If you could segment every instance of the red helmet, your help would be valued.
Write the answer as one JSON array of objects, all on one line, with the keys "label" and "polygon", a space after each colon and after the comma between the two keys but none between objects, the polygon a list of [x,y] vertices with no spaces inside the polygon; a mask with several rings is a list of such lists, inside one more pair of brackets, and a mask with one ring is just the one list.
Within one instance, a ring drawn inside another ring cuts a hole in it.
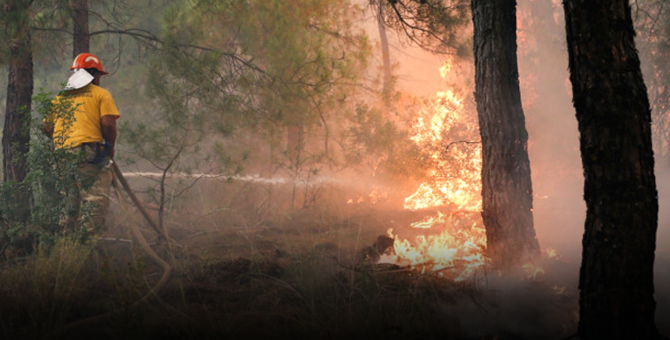
[{"label": "red helmet", "polygon": [[73,63],[70,69],[72,70],[79,69],[84,68],[82,69],[94,68],[101,72],[104,75],[108,74],[108,72],[104,71],[101,60],[96,56],[90,53],[82,53],[77,55],[73,62]]}]

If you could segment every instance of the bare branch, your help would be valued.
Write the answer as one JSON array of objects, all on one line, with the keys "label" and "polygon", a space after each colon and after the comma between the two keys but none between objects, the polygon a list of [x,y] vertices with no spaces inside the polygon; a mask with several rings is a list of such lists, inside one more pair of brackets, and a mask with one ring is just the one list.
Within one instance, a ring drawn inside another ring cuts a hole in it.
[{"label": "bare branch", "polygon": [[452,146],[456,144],[481,144],[481,141],[454,141],[456,142],[452,142],[445,146],[444,152],[446,153],[449,149]]}]

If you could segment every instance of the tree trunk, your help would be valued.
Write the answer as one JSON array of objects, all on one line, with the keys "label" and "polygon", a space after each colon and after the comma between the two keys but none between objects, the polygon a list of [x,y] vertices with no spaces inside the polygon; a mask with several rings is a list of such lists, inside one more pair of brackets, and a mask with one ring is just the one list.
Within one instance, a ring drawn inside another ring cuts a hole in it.
[{"label": "tree trunk", "polygon": [[[4,24],[9,39],[8,43],[10,51],[5,120],[2,139],[3,151],[3,181],[19,184],[25,179],[28,172],[26,158],[29,149],[30,133],[31,101],[33,86],[33,67],[31,43],[31,38],[29,28],[29,12],[31,1],[25,0],[13,0],[5,2],[3,9],[6,20]],[[25,219],[29,210],[30,195],[27,188],[16,188],[18,206],[21,211],[11,211],[16,219]]]},{"label": "tree trunk", "polygon": [[25,156],[29,149],[29,136],[31,101],[33,86],[33,70],[31,40],[29,29],[29,11],[30,1],[20,0],[14,0],[6,3],[3,9],[6,13],[5,29],[8,33],[10,50],[5,121],[2,140],[3,148],[3,157],[4,181],[21,182],[26,177],[27,171]]},{"label": "tree trunk", "polygon": [[72,0],[71,6],[73,15],[73,58],[82,53],[90,52],[89,47],[90,38],[89,33],[88,0]]},{"label": "tree trunk", "polygon": [[472,10],[474,33],[475,78],[476,83],[475,96],[477,106],[482,144],[482,192],[483,206],[482,217],[486,229],[488,254],[496,267],[506,269],[533,259],[539,255],[539,245],[535,235],[532,211],[532,190],[529,160],[527,150],[527,135],[520,96],[516,50],[516,2],[512,0],[472,0]]},{"label": "tree trunk", "polygon": [[635,34],[628,0],[597,1],[593,0],[564,0],[570,75],[573,91],[573,98],[580,134],[580,146],[585,177],[584,196],[587,205],[582,264],[580,272],[580,311],[579,332],[581,340],[598,339],[655,339],[658,335],[654,320],[655,308],[653,278],[653,268],[658,209],[654,170],[654,159],[651,141],[651,114],[646,90],[634,41]]}]

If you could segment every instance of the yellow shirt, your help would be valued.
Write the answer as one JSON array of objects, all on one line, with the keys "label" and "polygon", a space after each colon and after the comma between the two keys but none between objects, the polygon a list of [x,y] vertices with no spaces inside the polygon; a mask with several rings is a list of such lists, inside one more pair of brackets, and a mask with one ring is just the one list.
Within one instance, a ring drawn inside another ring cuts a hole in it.
[{"label": "yellow shirt", "polygon": [[[83,143],[102,142],[103,138],[101,124],[101,117],[108,115],[120,117],[117,108],[109,91],[93,84],[90,84],[80,89],[66,91],[57,96],[54,100],[54,104],[55,110],[50,117],[44,118],[47,122],[53,124],[54,128],[53,138],[55,146],[61,148],[70,148],[78,146]],[[67,111],[59,104],[68,100],[74,109],[72,119],[68,116]]]}]

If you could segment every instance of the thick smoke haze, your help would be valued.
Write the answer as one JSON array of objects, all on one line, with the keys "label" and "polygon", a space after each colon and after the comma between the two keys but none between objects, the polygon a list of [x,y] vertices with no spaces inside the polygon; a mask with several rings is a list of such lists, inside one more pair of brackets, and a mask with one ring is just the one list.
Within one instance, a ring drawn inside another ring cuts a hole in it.
[{"label": "thick smoke haze", "polygon": [[[543,28],[553,27],[556,32],[548,32],[537,29],[524,29],[528,27],[523,14],[519,14],[520,28],[519,60],[522,94],[529,138],[529,152],[533,177],[535,225],[541,248],[551,247],[556,249],[574,274],[571,280],[577,283],[582,249],[581,243],[584,229],[585,205],[583,198],[583,178],[579,148],[579,137],[574,109],[571,102],[567,51],[565,47],[563,14],[559,3],[554,3],[554,14],[544,13],[547,17],[537,18],[542,15],[531,1],[519,1],[519,13],[529,13],[537,20],[547,20],[553,16],[555,25],[544,24]],[[670,171],[667,160],[656,157],[656,173],[659,202],[659,214],[655,271],[655,279],[658,327],[666,335],[670,330],[670,212]],[[651,61],[642,59],[643,66]]]},{"label": "thick smoke haze", "polygon": [[[518,43],[519,68],[522,98],[529,137],[529,153],[531,164],[534,198],[534,220],[538,239],[543,250],[550,248],[557,249],[562,264],[561,280],[576,288],[578,284],[586,208],[583,198],[583,175],[579,147],[579,133],[571,96],[563,14],[560,2],[554,1],[552,6],[538,6],[530,1],[518,1],[519,38]],[[666,335],[670,332],[670,161],[656,158],[656,172],[659,203],[659,214],[655,271],[658,328]],[[426,53],[411,47],[400,47],[395,40],[396,47],[392,52],[399,88],[428,96],[441,89],[445,85],[437,71],[444,58]],[[642,59],[643,66],[650,61]]]}]

